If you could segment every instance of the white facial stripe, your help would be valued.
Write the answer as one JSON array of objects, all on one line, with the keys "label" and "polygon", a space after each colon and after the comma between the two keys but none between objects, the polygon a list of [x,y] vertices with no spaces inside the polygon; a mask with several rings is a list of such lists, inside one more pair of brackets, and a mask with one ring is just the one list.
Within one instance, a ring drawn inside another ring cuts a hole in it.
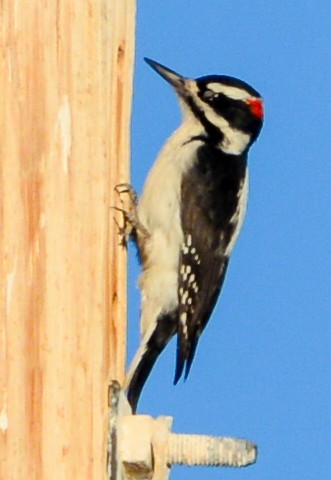
[{"label": "white facial stripe", "polygon": [[223,140],[220,146],[222,150],[226,153],[234,155],[239,155],[243,153],[246,149],[251,139],[250,135],[243,132],[239,130],[232,128],[225,118],[218,114],[210,107],[205,104],[203,108],[207,119],[214,125],[219,128],[222,132],[224,136]]},{"label": "white facial stripe", "polygon": [[[222,143],[221,143],[220,148],[226,153],[234,155],[241,155],[246,149],[251,140],[251,136],[239,130],[233,129],[225,118],[218,114],[207,104],[200,99],[197,94],[198,88],[196,82],[187,78],[186,85],[187,90],[191,92],[195,99],[197,105],[204,113],[208,121],[221,130],[224,136]],[[191,110],[182,100],[183,111],[187,118],[194,117]],[[248,99],[252,97],[248,93],[237,88],[233,87],[233,90],[236,90],[246,94]],[[217,83],[211,83],[207,86],[214,85],[226,88],[232,89],[232,87],[223,86]]]},{"label": "white facial stripe", "polygon": [[214,82],[207,84],[207,88],[216,93],[221,93],[234,100],[246,100],[253,97],[252,96],[252,95],[248,93],[248,92],[240,88],[230,86]]}]

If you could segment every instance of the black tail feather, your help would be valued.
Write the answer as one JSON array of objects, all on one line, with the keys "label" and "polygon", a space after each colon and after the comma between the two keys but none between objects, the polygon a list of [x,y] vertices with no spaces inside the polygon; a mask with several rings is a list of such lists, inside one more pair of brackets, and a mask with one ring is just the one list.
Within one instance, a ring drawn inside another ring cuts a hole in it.
[{"label": "black tail feather", "polygon": [[137,407],[141,392],[154,365],[158,357],[160,352],[153,350],[154,351],[147,350],[143,356],[131,380],[128,388],[127,397],[132,409],[132,413],[136,413]]},{"label": "black tail feather", "polygon": [[182,346],[182,342],[179,334],[178,333],[177,340],[177,345],[176,362],[176,366],[174,380],[173,382],[175,386],[176,385],[181,377],[183,372],[186,360],[185,355],[185,351]]},{"label": "black tail feather", "polygon": [[177,330],[177,325],[176,321],[177,317],[176,312],[172,312],[169,314],[159,316],[156,323],[156,327],[150,337],[147,341],[146,346],[130,381],[128,388],[127,396],[133,412],[135,414],[142,390],[158,357],[169,342]]}]

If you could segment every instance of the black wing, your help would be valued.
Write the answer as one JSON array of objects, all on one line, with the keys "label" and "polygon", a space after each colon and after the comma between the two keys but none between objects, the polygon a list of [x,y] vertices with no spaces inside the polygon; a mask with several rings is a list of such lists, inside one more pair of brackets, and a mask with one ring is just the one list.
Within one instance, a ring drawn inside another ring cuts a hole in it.
[{"label": "black wing", "polygon": [[238,224],[236,220],[242,187],[246,173],[246,157],[227,155],[217,149],[205,145],[199,148],[196,163],[183,178],[181,189],[181,218],[184,237],[184,242],[180,253],[178,295],[179,303],[178,326],[177,361],[174,383],[178,382],[185,366],[185,379],[189,374],[199,338],[209,319],[218,298],[225,276],[228,263],[227,248],[236,232]]}]

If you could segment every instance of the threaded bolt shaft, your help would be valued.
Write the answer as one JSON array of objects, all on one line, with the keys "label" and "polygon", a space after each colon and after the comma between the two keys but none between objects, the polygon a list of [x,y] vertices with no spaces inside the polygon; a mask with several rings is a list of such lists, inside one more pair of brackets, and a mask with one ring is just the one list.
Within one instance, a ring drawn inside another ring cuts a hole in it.
[{"label": "threaded bolt shaft", "polygon": [[237,439],[225,437],[215,437],[204,435],[192,435],[169,433],[167,458],[168,464],[176,464],[193,466],[193,465],[242,467],[250,465],[256,461],[257,453],[257,446],[251,442],[241,439]]}]

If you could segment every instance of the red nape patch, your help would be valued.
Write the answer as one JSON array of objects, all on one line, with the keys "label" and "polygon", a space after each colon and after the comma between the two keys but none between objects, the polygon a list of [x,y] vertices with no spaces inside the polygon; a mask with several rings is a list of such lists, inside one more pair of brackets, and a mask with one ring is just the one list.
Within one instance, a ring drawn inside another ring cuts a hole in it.
[{"label": "red nape patch", "polygon": [[264,118],[264,110],[263,103],[262,99],[258,98],[250,98],[246,100],[246,102],[250,107],[252,114],[261,120]]}]

